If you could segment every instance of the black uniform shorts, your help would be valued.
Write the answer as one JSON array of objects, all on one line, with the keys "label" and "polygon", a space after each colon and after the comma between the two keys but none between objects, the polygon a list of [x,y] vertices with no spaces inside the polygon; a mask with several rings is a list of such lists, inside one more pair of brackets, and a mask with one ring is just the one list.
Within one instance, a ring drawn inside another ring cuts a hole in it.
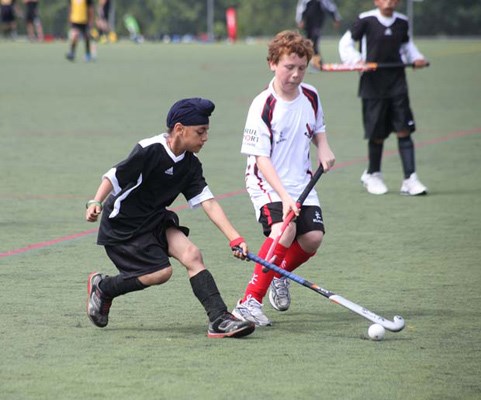
[{"label": "black uniform shorts", "polygon": [[180,225],[178,217],[173,211],[166,211],[166,215],[161,225],[156,227],[153,231],[147,232],[133,238],[126,242],[120,243],[113,245],[105,245],[105,250],[108,256],[124,278],[128,278],[137,277],[161,270],[170,266],[167,237],[166,239],[166,230],[172,226],[180,230],[187,236],[189,235],[189,228]]},{"label": "black uniform shorts", "polygon": [[38,10],[37,12],[38,6],[38,2],[30,2],[26,3],[26,11],[25,18],[26,22],[31,23],[35,23],[38,19]]},{"label": "black uniform shorts", "polygon": [[[325,234],[325,228],[323,220],[321,207],[315,206],[302,206],[300,214],[294,221],[296,224],[297,236],[312,231],[321,231]],[[262,225],[264,234],[266,237],[270,235],[271,231],[271,226],[275,223],[279,223],[283,221],[283,217],[282,202],[275,202],[264,205],[261,210],[259,221]]]},{"label": "black uniform shorts", "polygon": [[6,23],[8,23],[15,22],[16,18],[14,9],[13,5],[5,5],[1,6],[0,11],[1,22]]},{"label": "black uniform shorts", "polygon": [[411,133],[415,131],[415,124],[413,114],[410,107],[408,95],[403,95],[390,98],[370,99],[362,99],[362,106],[364,130],[364,135],[365,139],[385,139],[393,132],[407,131]]},{"label": "black uniform shorts", "polygon": [[86,24],[71,23],[71,28],[75,30],[77,30],[85,37],[87,37],[89,33],[88,30],[88,25]]}]

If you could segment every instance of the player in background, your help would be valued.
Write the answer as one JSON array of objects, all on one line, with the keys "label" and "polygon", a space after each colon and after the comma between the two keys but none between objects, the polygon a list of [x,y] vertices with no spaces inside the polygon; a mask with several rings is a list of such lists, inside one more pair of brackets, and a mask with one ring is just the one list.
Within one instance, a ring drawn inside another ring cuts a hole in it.
[{"label": "player in background", "polygon": [[36,41],[43,42],[44,38],[43,29],[38,10],[39,0],[24,0],[24,2],[26,9],[25,17],[27,34],[30,41]]},{"label": "player in background", "polygon": [[88,62],[95,60],[96,56],[96,52],[95,45],[90,36],[90,30],[93,26],[95,17],[95,13],[93,0],[69,0],[69,8],[68,13],[70,26],[71,26],[69,34],[70,40],[70,49],[66,56],[69,61],[75,61],[76,48],[80,37],[83,37],[85,44],[85,61]]},{"label": "player in background", "polygon": [[0,15],[2,27],[3,36],[6,38],[15,40],[17,36],[17,16],[20,14],[16,0],[0,0]]},{"label": "player in background", "polygon": [[336,4],[333,0],[298,0],[296,11],[296,22],[299,28],[304,30],[307,38],[313,42],[314,48],[314,55],[311,61],[311,65],[317,70],[320,70],[322,66],[322,59],[320,51],[320,43],[322,30],[325,22],[326,15],[329,15],[333,20],[335,29],[338,29],[340,25],[341,17]]},{"label": "player in background", "polygon": [[96,24],[98,31],[99,39],[100,43],[107,43],[109,40],[109,35],[111,31],[110,22],[111,0],[99,0],[98,7],[98,12],[97,10],[98,15],[96,20]]},{"label": "player in background", "polygon": [[[421,195],[427,193],[427,188],[420,181],[416,173],[414,144],[411,136],[415,129],[415,122],[410,106],[405,68],[380,69],[360,74],[359,95],[362,101],[364,136],[368,141],[368,167],[361,176],[361,181],[369,193],[379,195],[387,193],[388,189],[384,182],[381,172],[381,165],[384,142],[393,131],[397,133],[398,147],[404,174],[404,179],[401,186],[401,194],[410,195]],[[407,17],[395,11],[399,0],[375,0],[376,9],[360,14],[350,29],[342,37],[339,44],[339,51],[342,62],[353,65],[369,62],[386,63],[414,63],[415,68],[422,68],[427,65],[427,61],[414,44],[408,33],[409,29]],[[355,42],[361,42],[361,51],[356,50]]]},{"label": "player in background", "polygon": [[[275,249],[273,263],[289,271],[293,271],[315,254],[322,241],[325,229],[317,193],[313,189],[300,209],[296,208],[296,200],[312,177],[310,154],[311,144],[317,147],[315,161],[322,164],[326,173],[335,164],[335,157],[328,144],[323,111],[318,92],[314,87],[302,82],[313,53],[312,42],[295,31],[282,31],[268,45],[268,65],[274,75],[267,88],[255,97],[248,112],[243,138],[241,152],[247,156],[246,186],[254,207],[256,218],[261,225],[266,238],[257,255],[264,259],[279,233],[284,219],[292,209],[297,218],[290,223]],[[263,299],[270,286],[269,299],[272,306],[279,311],[287,310],[290,304],[289,281],[272,271],[263,272],[261,264],[256,264],[243,298],[239,300],[233,314],[239,318],[254,322],[259,326],[271,325],[271,320],[263,313]]]},{"label": "player in background", "polygon": [[94,198],[87,202],[86,220],[94,223],[103,210],[97,243],[104,246],[108,256],[120,272],[117,276],[109,276],[96,272],[90,274],[88,281],[88,293],[87,312],[92,323],[99,327],[105,327],[108,323],[109,310],[113,299],[121,295],[145,289],[150,286],[163,284],[169,280],[173,271],[168,257],[173,257],[185,266],[194,294],[205,309],[209,319],[208,336],[214,338],[247,336],[255,330],[255,324],[239,320],[229,313],[211,274],[205,267],[200,249],[188,239],[189,229],[180,225],[178,215],[167,209],[181,193],[191,208],[201,207],[210,219],[230,242],[230,248],[238,246],[243,250],[233,250],[236,257],[244,259],[248,249],[245,241],[234,228],[211,192],[203,175],[202,165],[197,155],[208,140],[209,118],[215,107],[211,101],[199,98],[178,100],[171,108],[167,116],[167,133],[142,140],[136,145],[128,157],[109,170],[104,176]]}]

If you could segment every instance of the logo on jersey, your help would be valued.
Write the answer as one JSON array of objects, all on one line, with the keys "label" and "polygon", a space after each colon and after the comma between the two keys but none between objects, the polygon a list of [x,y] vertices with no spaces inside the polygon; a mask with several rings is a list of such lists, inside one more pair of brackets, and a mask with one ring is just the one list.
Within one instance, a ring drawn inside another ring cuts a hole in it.
[{"label": "logo on jersey", "polygon": [[259,142],[259,138],[257,135],[257,131],[254,129],[245,128],[244,131],[243,140],[243,144],[248,145],[254,145]]},{"label": "logo on jersey", "polygon": [[305,134],[304,135],[310,139],[312,139],[312,138],[314,134],[313,130],[310,127],[308,123],[306,123],[306,127],[307,131],[303,133]]},{"label": "logo on jersey", "polygon": [[174,171],[173,172],[173,167],[168,168],[166,171],[165,169],[165,174],[169,175],[173,175]]},{"label": "logo on jersey", "polygon": [[313,219],[313,223],[318,223],[323,224],[323,221],[321,215],[319,211],[317,211],[316,210],[315,215]]},{"label": "logo on jersey", "polygon": [[278,144],[282,142],[286,141],[286,140],[282,131],[281,131],[278,136],[277,141],[276,139],[275,143]]},{"label": "logo on jersey", "polygon": [[391,29],[389,28],[387,28],[384,33],[386,36],[391,36],[393,34]]}]

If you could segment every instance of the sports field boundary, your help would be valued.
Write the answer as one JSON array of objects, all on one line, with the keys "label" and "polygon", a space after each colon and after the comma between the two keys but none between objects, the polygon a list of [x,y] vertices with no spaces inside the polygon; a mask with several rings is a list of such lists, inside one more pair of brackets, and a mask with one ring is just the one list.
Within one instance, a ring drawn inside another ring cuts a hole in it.
[{"label": "sports field boundary", "polygon": [[[32,244],[0,253],[0,259],[9,257],[52,246],[63,242],[67,242],[81,238],[98,232],[98,228],[93,228],[84,231]],[[416,149],[425,147],[481,133],[481,127],[471,129],[458,131],[449,133],[446,135],[419,142],[416,142],[415,147]],[[367,157],[362,157],[336,164],[331,170],[335,170],[344,168],[366,162]],[[245,193],[247,189],[241,189],[214,196],[219,200],[234,197]],[[384,152],[384,157],[391,157],[398,154],[398,150],[389,150]],[[176,212],[188,208],[188,204],[185,204],[171,209]]]}]

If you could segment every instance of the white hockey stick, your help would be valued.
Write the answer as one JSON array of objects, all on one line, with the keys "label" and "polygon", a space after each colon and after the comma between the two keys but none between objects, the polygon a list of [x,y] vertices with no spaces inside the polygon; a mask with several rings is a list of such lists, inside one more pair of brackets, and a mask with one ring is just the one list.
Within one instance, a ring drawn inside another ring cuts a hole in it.
[{"label": "white hockey stick", "polygon": [[247,259],[254,261],[273,271],[277,272],[282,275],[318,293],[327,298],[331,301],[342,306],[363,317],[373,322],[383,326],[386,329],[393,332],[399,332],[404,328],[405,324],[404,318],[398,315],[394,316],[393,321],[384,318],[355,303],[306,280],[301,277],[283,269],[263,259],[252,253],[248,252],[247,255]]}]

